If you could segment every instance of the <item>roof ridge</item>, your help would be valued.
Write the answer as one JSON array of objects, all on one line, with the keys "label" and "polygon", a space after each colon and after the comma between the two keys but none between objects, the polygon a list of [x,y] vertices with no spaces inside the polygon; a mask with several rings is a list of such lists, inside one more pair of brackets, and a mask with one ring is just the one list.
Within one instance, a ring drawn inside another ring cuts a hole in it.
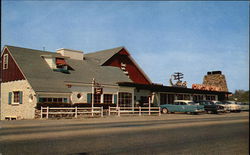
[{"label": "roof ridge", "polygon": [[57,53],[56,52],[46,51],[36,49],[26,48],[18,46],[6,45],[3,46],[5,47],[9,48],[7,47],[17,48],[21,49],[30,50],[42,52]]},{"label": "roof ridge", "polygon": [[89,53],[86,53],[86,55],[90,54],[94,54],[104,52],[110,50],[120,49],[119,48],[121,49],[126,47],[122,46],[118,46],[120,47],[117,47],[109,49],[102,50]]}]

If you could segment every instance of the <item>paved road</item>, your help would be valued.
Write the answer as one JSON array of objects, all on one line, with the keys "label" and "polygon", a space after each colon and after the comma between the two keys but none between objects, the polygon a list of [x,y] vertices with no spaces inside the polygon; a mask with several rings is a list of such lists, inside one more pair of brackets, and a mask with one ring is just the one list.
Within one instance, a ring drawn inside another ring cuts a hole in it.
[{"label": "paved road", "polygon": [[76,120],[36,120],[14,121],[1,121],[0,140],[0,152],[3,155],[22,154],[26,155],[31,154],[198,154],[248,154],[249,150],[249,127],[248,112],[237,113],[218,115],[180,115],[176,114],[164,115],[160,117],[153,116],[143,117],[124,117],[118,118],[114,117],[108,118]]}]

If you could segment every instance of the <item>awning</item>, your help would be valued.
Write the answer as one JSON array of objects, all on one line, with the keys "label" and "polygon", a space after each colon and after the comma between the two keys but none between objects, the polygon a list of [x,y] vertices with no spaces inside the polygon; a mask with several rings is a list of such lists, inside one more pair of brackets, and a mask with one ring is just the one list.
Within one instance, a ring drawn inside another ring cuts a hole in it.
[{"label": "awning", "polygon": [[64,59],[60,58],[56,58],[56,65],[67,65],[66,61]]}]

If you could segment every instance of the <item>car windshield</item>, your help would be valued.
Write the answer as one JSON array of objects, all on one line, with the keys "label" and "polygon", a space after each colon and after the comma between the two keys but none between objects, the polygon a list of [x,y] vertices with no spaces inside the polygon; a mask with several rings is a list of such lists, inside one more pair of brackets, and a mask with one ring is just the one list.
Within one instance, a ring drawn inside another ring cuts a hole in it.
[{"label": "car windshield", "polygon": [[209,105],[214,105],[214,103],[210,101],[206,103]]},{"label": "car windshield", "polygon": [[218,101],[214,104],[224,104],[222,102]]},{"label": "car windshield", "polygon": [[235,103],[229,102],[225,102],[225,104],[233,104]]}]

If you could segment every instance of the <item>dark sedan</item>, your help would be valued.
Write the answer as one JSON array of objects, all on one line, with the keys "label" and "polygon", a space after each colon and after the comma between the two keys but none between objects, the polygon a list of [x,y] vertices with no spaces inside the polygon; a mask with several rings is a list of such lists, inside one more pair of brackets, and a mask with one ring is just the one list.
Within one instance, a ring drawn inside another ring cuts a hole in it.
[{"label": "dark sedan", "polygon": [[206,112],[208,113],[212,113],[217,114],[219,112],[224,110],[224,107],[219,105],[217,105],[210,101],[204,100],[200,100],[202,101],[196,101],[197,104],[202,105],[203,105]]}]

